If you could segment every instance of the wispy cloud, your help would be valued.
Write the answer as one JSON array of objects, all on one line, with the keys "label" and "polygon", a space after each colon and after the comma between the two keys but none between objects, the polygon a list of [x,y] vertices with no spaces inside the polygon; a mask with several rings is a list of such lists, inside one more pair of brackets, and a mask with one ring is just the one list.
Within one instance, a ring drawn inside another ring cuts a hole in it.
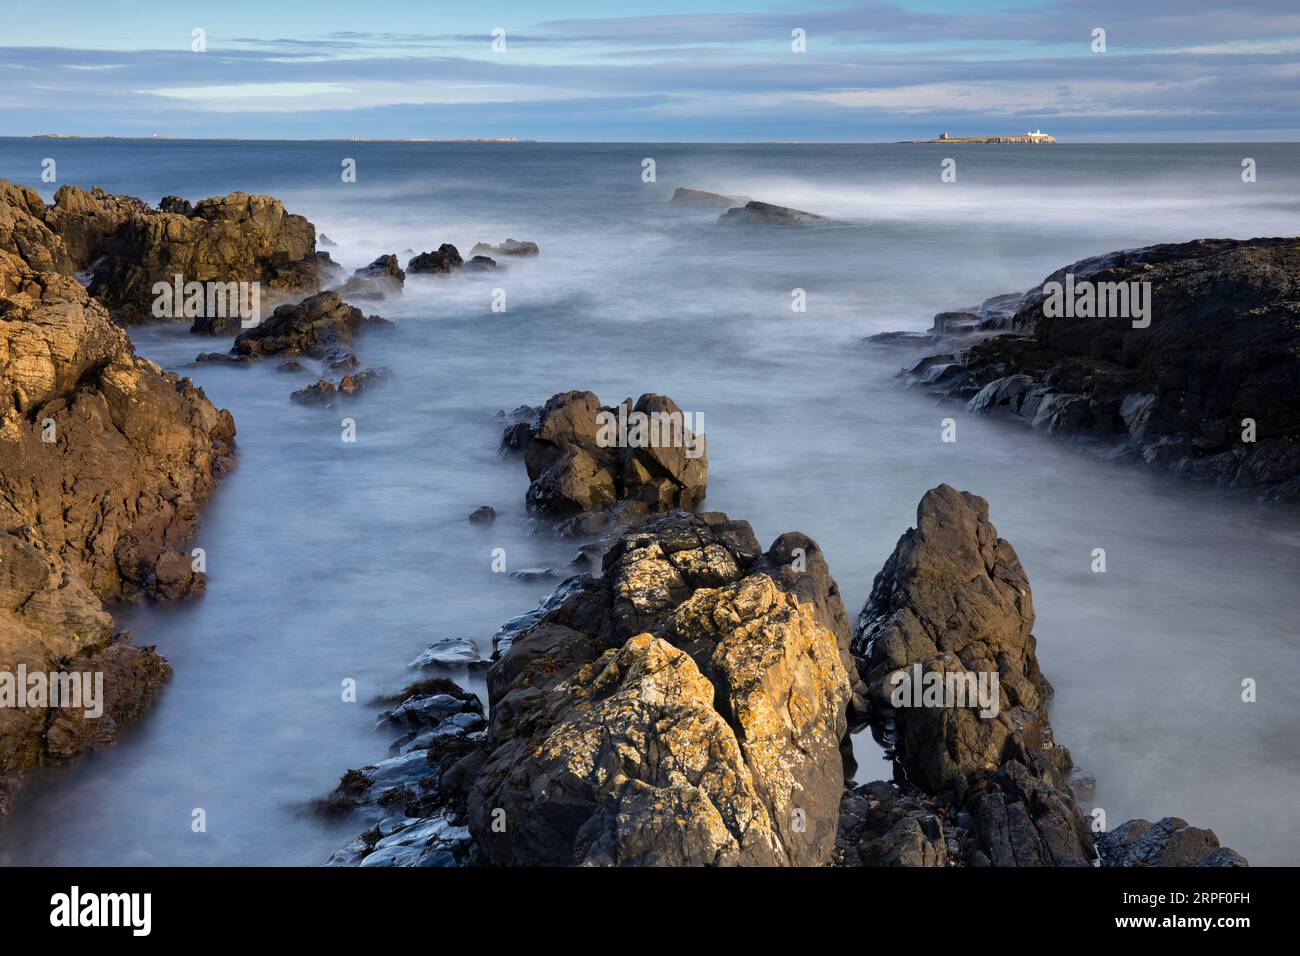
[{"label": "wispy cloud", "polygon": [[[1300,8],[1291,0],[1223,2],[1100,0],[1090,3],[1024,1],[1010,8],[969,3],[950,13],[917,3],[871,3],[828,7],[694,12],[687,3],[658,15],[508,19],[506,51],[492,52],[489,21],[454,20],[445,32],[429,31],[403,7],[393,12],[386,31],[365,30],[331,7],[313,6],[297,18],[318,31],[300,36],[273,28],[286,14],[279,7],[263,32],[208,32],[206,53],[191,52],[185,34],[173,45],[66,46],[29,24],[17,31],[47,42],[0,47],[0,132],[117,133],[140,124],[202,135],[338,135],[340,126],[372,136],[439,135],[429,124],[456,124],[446,135],[515,135],[554,139],[589,138],[593,129],[615,138],[797,138],[866,139],[928,134],[941,126],[955,132],[1013,132],[1028,124],[1087,139],[1161,137],[1264,130],[1280,140],[1300,137]],[[797,27],[807,32],[807,52],[793,52],[789,35]],[[1106,29],[1107,50],[1096,54],[1089,44],[1095,27]]]}]

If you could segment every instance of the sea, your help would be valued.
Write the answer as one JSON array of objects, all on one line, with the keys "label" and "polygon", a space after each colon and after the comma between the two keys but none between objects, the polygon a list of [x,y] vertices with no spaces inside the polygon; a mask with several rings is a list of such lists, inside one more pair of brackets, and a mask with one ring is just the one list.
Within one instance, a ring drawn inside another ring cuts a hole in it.
[{"label": "sea", "polygon": [[[534,240],[540,256],[502,259],[498,272],[409,277],[401,296],[363,306],[395,324],[358,342],[362,364],[392,370],[388,384],[343,408],[302,407],[288,398],[316,374],[194,363],[196,353],[227,347],[167,322],[130,328],[137,352],[194,380],[237,421],[238,463],[200,515],[209,586],[198,600],[114,608],[119,624],[169,658],[176,673],[150,711],[111,747],[35,774],[0,827],[0,865],[318,865],[362,828],[356,821],[323,819],[310,808],[348,770],[386,757],[390,734],[376,727],[380,699],[416,678],[409,664],[431,641],[467,637],[489,655],[491,634],[572,572],[578,543],[539,533],[524,509],[524,465],[498,453],[498,413],[571,389],[590,389],[608,403],[656,391],[703,418],[710,458],[706,507],[750,522],[764,547],[783,531],[802,531],[817,540],[854,616],[926,490],[944,481],[987,498],[995,527],[1016,548],[1032,584],[1040,665],[1056,689],[1050,719],[1081,771],[1092,776],[1106,823],[1174,815],[1210,829],[1256,864],[1300,864],[1300,830],[1289,824],[1300,783],[1300,514],[1100,456],[1009,423],[975,417],[902,385],[897,373],[916,353],[864,346],[873,332],[928,329],[934,314],[1037,285],[1057,267],[1105,251],[1200,238],[1294,235],[1300,206],[1300,144],[1017,145],[336,142],[61,140],[0,138],[0,177],[34,187],[47,199],[64,183],[157,201],[168,194],[195,200],[236,190],[275,195],[337,244],[326,249],[350,271],[390,252],[403,260],[445,244]],[[677,186],[795,206],[833,221],[797,229],[724,227],[716,211],[670,204]],[[888,778],[890,767],[867,732],[855,738],[859,781]],[[552,577],[494,572],[493,551],[503,548],[507,571],[551,569]],[[487,503],[499,513],[493,525],[469,524],[467,515]],[[957,441],[940,439],[946,417],[956,418]],[[1093,572],[1095,548],[1106,550],[1107,571]],[[356,442],[343,442],[344,417],[354,419]],[[1242,180],[1243,159],[1255,160],[1255,182]],[[58,182],[40,179],[53,158]]]}]

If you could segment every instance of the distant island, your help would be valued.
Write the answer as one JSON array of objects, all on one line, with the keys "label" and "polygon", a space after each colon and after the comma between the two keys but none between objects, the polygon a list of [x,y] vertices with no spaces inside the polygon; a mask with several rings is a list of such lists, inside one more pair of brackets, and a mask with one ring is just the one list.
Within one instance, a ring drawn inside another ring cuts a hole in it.
[{"label": "distant island", "polygon": [[907,141],[913,143],[999,143],[1022,144],[1053,144],[1057,141],[1053,135],[1043,133],[1040,129],[1019,135],[990,136],[976,137],[953,137],[945,132],[939,134],[939,139]]}]

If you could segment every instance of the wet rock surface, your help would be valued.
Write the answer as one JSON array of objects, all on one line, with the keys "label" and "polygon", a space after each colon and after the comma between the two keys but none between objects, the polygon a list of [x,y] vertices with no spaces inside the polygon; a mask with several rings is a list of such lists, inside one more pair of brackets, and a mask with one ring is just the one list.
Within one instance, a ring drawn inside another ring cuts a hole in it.
[{"label": "wet rock surface", "polygon": [[1300,384],[1300,240],[1271,238],[1244,240],[1209,239],[1123,251],[1076,262],[1043,280],[1064,284],[1068,273],[1075,283],[1150,283],[1150,325],[1135,328],[1131,317],[1046,317],[1042,286],[1019,296],[1000,296],[984,304],[985,315],[956,319],[949,314],[938,316],[930,338],[947,352],[921,360],[908,374],[909,381],[965,403],[970,412],[998,416],[1100,448],[1111,458],[1141,462],[1188,478],[1246,491],[1266,500],[1300,501],[1300,409],[1292,399]]}]

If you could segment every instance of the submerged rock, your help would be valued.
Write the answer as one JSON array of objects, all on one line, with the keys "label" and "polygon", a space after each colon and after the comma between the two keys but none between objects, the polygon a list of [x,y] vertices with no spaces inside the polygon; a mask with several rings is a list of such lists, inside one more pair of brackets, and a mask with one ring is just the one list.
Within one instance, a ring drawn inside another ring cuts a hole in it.
[{"label": "submerged rock", "polygon": [[495,521],[496,517],[496,511],[490,505],[482,505],[469,515],[468,520],[473,523],[489,524]]},{"label": "submerged rock", "polygon": [[537,243],[529,241],[519,241],[508,237],[504,242],[496,245],[480,242],[475,244],[470,252],[471,256],[491,257],[496,256],[537,256],[540,251]]},{"label": "submerged rock", "polygon": [[745,197],[729,196],[702,190],[680,187],[675,189],[670,201],[672,204],[708,208],[720,208],[729,209],[733,207],[742,206],[750,201]]},{"label": "submerged rock", "polygon": [[730,209],[720,217],[719,222],[730,225],[768,225],[797,226],[831,222],[826,217],[787,207],[751,200],[742,206]]}]

